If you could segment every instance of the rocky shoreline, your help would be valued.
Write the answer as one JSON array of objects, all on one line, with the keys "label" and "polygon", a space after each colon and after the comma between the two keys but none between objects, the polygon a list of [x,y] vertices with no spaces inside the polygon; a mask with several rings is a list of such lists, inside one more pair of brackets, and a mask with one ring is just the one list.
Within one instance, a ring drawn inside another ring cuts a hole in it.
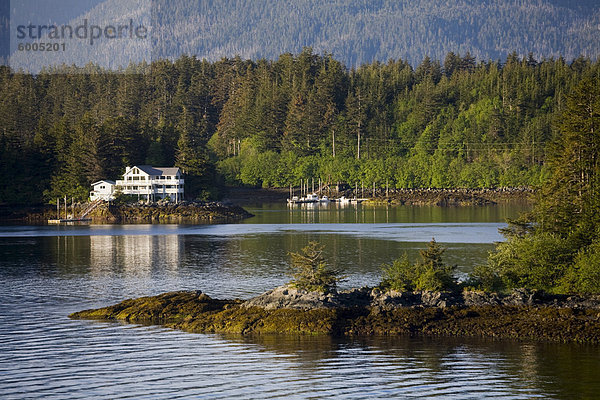
[{"label": "rocky shoreline", "polygon": [[461,293],[439,292],[383,292],[375,288],[361,288],[328,293],[308,292],[282,286],[247,301],[237,300],[216,300],[199,291],[170,292],[156,296],[127,300],[115,305],[98,309],[81,311],[70,315],[72,319],[116,320],[145,324],[158,324],[185,331],[203,333],[267,334],[388,335],[467,336],[600,344],[600,296],[558,296],[520,289],[507,294],[466,291]]},{"label": "rocky shoreline", "polygon": [[469,189],[462,188],[450,189],[401,189],[377,190],[375,198],[370,198],[367,202],[376,203],[384,203],[400,205],[425,205],[448,206],[472,206],[487,205],[512,201],[530,202],[535,191],[530,188],[522,187],[520,188]]},{"label": "rocky shoreline", "polygon": [[[372,189],[368,189],[356,191],[347,188],[339,191],[331,190],[325,190],[320,194],[335,198],[343,196],[349,198],[357,197],[367,199],[365,204],[419,205],[454,206],[486,205],[513,201],[530,202],[534,193],[534,189],[526,187],[511,188],[469,189],[464,188],[446,189],[427,188],[423,189],[387,189],[376,188],[374,198]],[[227,201],[237,204],[246,204],[256,202],[285,202],[289,195],[289,188],[274,188],[270,189],[252,188],[230,188],[226,197]]]},{"label": "rocky shoreline", "polygon": [[[233,205],[228,205],[218,202],[190,202],[184,201],[177,204],[171,203],[163,203],[145,204],[139,203],[123,205],[110,205],[106,203],[101,204],[87,216],[94,223],[177,223],[184,222],[203,223],[235,221],[253,216],[241,207]],[[40,206],[36,207],[26,207],[7,209],[3,213],[2,220],[6,221],[36,223],[44,223],[48,220],[56,218],[56,208],[52,206]],[[75,204],[75,215],[79,215],[85,208],[87,204]],[[66,210],[71,213],[71,206]]]},{"label": "rocky shoreline", "polygon": [[172,203],[156,204],[136,204],[124,206],[111,207],[104,205],[93,211],[90,216],[94,222],[128,223],[151,222],[171,223],[184,222],[221,222],[234,221],[254,216],[241,207],[233,205],[228,205],[218,202],[189,202],[185,201],[177,204]]}]

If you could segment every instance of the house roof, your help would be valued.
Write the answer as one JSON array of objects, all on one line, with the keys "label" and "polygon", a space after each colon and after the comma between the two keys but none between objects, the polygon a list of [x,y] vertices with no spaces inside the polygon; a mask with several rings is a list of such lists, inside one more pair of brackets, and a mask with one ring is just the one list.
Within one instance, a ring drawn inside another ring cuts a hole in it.
[{"label": "house roof", "polygon": [[153,167],[149,165],[136,165],[137,168],[149,175],[157,176],[168,175],[175,175],[179,172],[179,168],[177,167]]},{"label": "house roof", "polygon": [[107,183],[111,185],[115,185],[115,182],[110,180],[101,180],[96,182],[95,182],[90,185],[93,186],[94,186],[101,183]]}]

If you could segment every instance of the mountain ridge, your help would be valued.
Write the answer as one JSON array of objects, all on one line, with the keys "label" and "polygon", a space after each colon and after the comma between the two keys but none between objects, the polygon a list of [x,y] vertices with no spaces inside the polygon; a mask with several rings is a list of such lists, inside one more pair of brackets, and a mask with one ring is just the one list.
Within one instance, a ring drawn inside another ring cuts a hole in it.
[{"label": "mountain ridge", "polygon": [[[116,50],[114,42],[101,41],[92,49],[78,50],[72,63],[81,66],[98,59],[107,63],[101,67],[116,69],[141,60],[176,59],[184,54],[211,61],[239,56],[243,59],[275,59],[285,53],[298,54],[306,46],[318,53],[329,53],[350,68],[377,61],[386,62],[391,59],[408,61],[414,68],[427,56],[441,61],[449,53],[469,54],[480,61],[502,60],[514,52],[522,58],[530,54],[537,59],[564,57],[568,62],[581,56],[596,60],[600,52],[600,6],[593,1],[545,0],[524,1],[520,0],[448,0],[444,1],[424,0],[405,1],[383,0],[338,0],[326,2],[306,0],[275,1],[271,0],[149,0],[139,5],[151,9],[152,45],[151,54],[138,43],[127,43],[125,50]],[[124,15],[137,12],[128,3],[106,0],[87,10],[70,21],[87,18],[99,21],[121,21]]]}]

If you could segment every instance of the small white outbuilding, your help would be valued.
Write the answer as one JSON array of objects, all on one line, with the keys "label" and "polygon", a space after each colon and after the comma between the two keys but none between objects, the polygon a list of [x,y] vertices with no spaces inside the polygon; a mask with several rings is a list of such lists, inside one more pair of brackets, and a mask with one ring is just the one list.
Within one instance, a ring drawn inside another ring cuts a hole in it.
[{"label": "small white outbuilding", "polygon": [[110,180],[101,180],[92,184],[93,189],[90,193],[90,200],[92,201],[100,199],[106,201],[113,200],[114,198],[115,182]]}]

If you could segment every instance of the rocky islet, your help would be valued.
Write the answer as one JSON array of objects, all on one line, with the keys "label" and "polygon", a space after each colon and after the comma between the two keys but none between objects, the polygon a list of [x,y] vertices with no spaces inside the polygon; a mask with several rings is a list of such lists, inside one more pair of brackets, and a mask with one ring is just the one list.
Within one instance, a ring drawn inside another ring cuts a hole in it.
[{"label": "rocky islet", "polygon": [[116,320],[145,324],[157,324],[190,332],[207,333],[264,334],[388,335],[465,336],[600,344],[600,296],[572,296],[552,295],[520,289],[507,294],[466,291],[458,293],[444,292],[385,292],[375,288],[360,288],[323,293],[302,291],[289,286],[281,286],[246,301],[213,299],[199,291],[168,292],[157,296],[130,299],[109,307],[78,312],[69,316],[74,319]]}]

